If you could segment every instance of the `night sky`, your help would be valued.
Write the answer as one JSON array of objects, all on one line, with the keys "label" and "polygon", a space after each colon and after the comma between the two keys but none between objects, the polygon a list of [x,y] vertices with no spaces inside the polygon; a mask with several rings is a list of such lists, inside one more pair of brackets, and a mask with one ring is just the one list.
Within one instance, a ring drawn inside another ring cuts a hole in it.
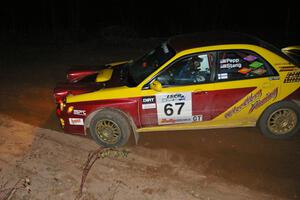
[{"label": "night sky", "polygon": [[295,1],[282,1],[281,3],[268,1],[225,1],[218,0],[186,1],[123,1],[111,0],[105,3],[102,1],[91,1],[69,0],[61,1],[42,0],[38,1],[10,1],[10,3],[2,4],[0,8],[0,35],[2,41],[14,37],[20,38],[25,37],[36,38],[40,36],[57,34],[61,32],[66,32],[72,35],[81,35],[82,38],[86,35],[96,35],[106,27],[113,26],[120,26],[125,27],[133,31],[140,37],[168,37],[175,34],[216,30],[224,30],[237,31],[249,33],[263,38],[274,43],[283,44],[300,44],[300,13],[296,5]]}]

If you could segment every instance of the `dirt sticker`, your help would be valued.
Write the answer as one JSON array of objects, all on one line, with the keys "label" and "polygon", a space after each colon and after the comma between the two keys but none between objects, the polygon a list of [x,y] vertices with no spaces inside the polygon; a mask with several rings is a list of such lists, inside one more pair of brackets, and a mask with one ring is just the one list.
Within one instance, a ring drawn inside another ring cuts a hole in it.
[{"label": "dirt sticker", "polygon": [[142,109],[152,109],[156,108],[156,101],[155,96],[148,96],[146,97],[142,97]]}]

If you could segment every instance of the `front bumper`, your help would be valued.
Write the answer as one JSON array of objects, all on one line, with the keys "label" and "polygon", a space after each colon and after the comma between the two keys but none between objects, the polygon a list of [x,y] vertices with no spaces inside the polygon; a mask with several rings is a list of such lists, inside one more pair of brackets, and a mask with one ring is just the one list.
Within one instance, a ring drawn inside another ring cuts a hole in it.
[{"label": "front bumper", "polygon": [[[57,105],[56,112],[57,117],[60,125],[64,132],[66,133],[78,135],[85,135],[84,125],[85,117],[83,116],[75,116],[71,113],[67,113],[67,109],[61,110],[59,105]],[[74,120],[80,121],[80,123],[75,123]]]}]

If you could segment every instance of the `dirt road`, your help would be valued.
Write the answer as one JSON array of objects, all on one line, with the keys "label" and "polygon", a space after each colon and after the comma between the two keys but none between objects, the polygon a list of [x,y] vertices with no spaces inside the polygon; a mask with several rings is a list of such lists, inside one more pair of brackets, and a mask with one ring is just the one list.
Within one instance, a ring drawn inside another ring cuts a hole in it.
[{"label": "dirt road", "polygon": [[[236,128],[211,130],[145,133],[141,135],[138,146],[128,144],[127,148],[132,152],[128,158],[119,160],[109,159],[98,162],[89,176],[85,191],[85,198],[90,199],[263,199],[300,199],[300,143],[299,136],[292,140],[282,141],[272,140],[262,137],[256,128]],[[54,199],[72,199],[79,185],[81,168],[89,151],[98,148],[91,139],[68,135],[61,133],[54,112],[55,107],[52,96],[52,89],[57,81],[63,79],[65,71],[69,65],[85,63],[89,64],[106,63],[116,60],[125,60],[140,55],[145,49],[122,47],[103,47],[92,44],[87,44],[82,46],[69,48],[11,47],[6,47],[2,55],[7,55],[1,59],[0,124],[0,156],[1,176],[12,183],[22,176],[26,175],[32,177],[32,192],[29,196],[23,193],[18,194],[33,199]]]}]

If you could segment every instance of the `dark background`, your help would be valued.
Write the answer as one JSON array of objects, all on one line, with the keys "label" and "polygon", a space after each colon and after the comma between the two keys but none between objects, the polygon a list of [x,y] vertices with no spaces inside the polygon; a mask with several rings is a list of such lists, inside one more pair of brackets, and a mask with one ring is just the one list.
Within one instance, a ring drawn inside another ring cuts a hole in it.
[{"label": "dark background", "polygon": [[[102,64],[133,59],[141,55],[162,37],[168,37],[175,34],[216,30],[240,31],[252,34],[281,47],[291,45],[300,44],[300,13],[295,1],[253,1],[249,0],[231,1],[212,0],[194,1],[124,1],[109,0],[111,1],[47,0],[32,1],[28,0],[8,0],[0,2],[0,114],[39,127],[61,131],[55,112],[55,104],[53,98],[53,89],[60,80],[64,81],[66,77],[65,72],[71,65],[87,65],[98,66]],[[174,162],[176,171],[185,165],[189,166],[186,177],[189,177],[189,168],[203,173],[209,177],[221,177],[223,187],[223,179],[248,188],[276,195],[279,198],[300,199],[300,147],[299,138],[281,141],[267,139],[261,136],[259,130],[255,128],[236,128],[215,130],[166,132],[141,134],[139,144],[149,150],[139,152],[140,157],[154,155],[153,149],[164,151],[157,157],[165,162]],[[36,137],[30,151],[24,150],[25,155],[35,155],[36,144],[40,142],[38,133],[34,127],[29,138]],[[43,139],[50,139],[66,148],[65,154],[69,152],[74,153],[69,141],[64,143],[59,136],[52,139],[47,136]],[[151,177],[158,175],[165,177],[167,168],[163,168],[151,172]],[[199,183],[199,189],[206,187],[206,182],[215,184],[216,178],[200,179],[205,181]],[[14,149],[24,149],[24,142],[18,140],[12,143]],[[15,139],[17,135],[1,133],[3,138]],[[44,156],[41,151],[37,158],[41,160],[39,155]],[[6,157],[13,160],[17,157]],[[27,174],[28,170],[20,169]],[[55,171],[60,168],[55,165]],[[53,183],[46,177],[48,183]],[[44,158],[49,158],[47,153]],[[29,134],[25,132],[24,137]],[[45,140],[45,144],[50,142]]]},{"label": "dark background", "polygon": [[208,0],[196,1],[197,0],[177,1],[119,1],[115,0],[105,1],[84,1],[76,0],[54,1],[49,0],[31,1],[15,1],[7,3],[1,3],[0,10],[0,42],[49,41],[54,42],[58,41],[69,40],[76,42],[87,40],[93,37],[100,37],[103,32],[109,27],[119,27],[112,30],[111,34],[122,34],[127,37],[168,37],[175,34],[216,30],[225,30],[245,32],[252,34],[273,43],[281,46],[300,43],[300,13],[295,1],[252,1],[248,0],[234,1]]}]

